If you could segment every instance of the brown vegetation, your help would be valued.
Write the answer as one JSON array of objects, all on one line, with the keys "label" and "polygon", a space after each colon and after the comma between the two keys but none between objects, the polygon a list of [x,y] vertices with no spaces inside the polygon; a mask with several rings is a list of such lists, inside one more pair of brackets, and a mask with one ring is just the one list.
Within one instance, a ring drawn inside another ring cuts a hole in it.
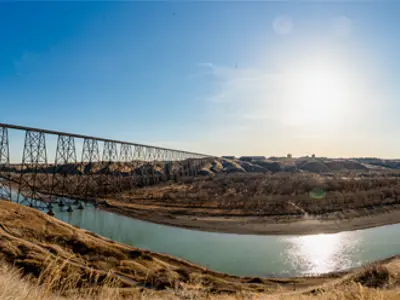
[{"label": "brown vegetation", "polygon": [[[162,291],[156,291],[148,289],[129,289],[117,288],[111,283],[106,285],[94,287],[89,289],[71,288],[75,283],[64,279],[64,283],[69,287],[67,289],[59,285],[58,290],[53,287],[54,281],[49,281],[39,284],[37,280],[28,279],[25,275],[24,279],[18,270],[5,264],[0,264],[0,299],[21,300],[31,299],[36,300],[93,300],[97,299],[106,300],[115,300],[130,299],[134,300],[153,299],[160,299],[177,300],[181,299],[218,300],[239,300],[249,299],[280,300],[350,300],[354,299],[371,300],[399,300],[400,294],[395,288],[370,288],[351,281],[344,284],[319,286],[305,292],[299,291],[277,293],[273,294],[242,292],[238,292],[234,294],[214,294],[201,289],[194,290],[182,289],[170,289]],[[57,275],[57,266],[51,272]]]},{"label": "brown vegetation", "polygon": [[[50,198],[49,194],[99,203],[103,203],[104,208],[133,217],[160,223],[206,230],[245,233],[298,233],[333,232],[343,230],[358,229],[399,222],[400,213],[400,171],[392,170],[370,170],[362,163],[350,160],[288,159],[276,161],[264,161],[252,163],[219,159],[193,160],[172,163],[158,162],[72,164],[41,169],[35,174],[28,170],[21,172],[16,166],[9,175],[17,188],[29,191],[33,186],[39,197],[46,200]],[[291,227],[279,228],[275,224],[287,224],[303,222],[292,231]],[[374,216],[374,220],[364,218],[367,216]],[[343,220],[348,221],[348,226],[344,226]],[[58,173],[53,175],[56,167]],[[281,170],[292,170],[287,173]]]},{"label": "brown vegetation", "polygon": [[[400,277],[400,267],[399,258],[392,258],[373,265],[350,272],[317,277],[277,279],[242,277],[237,277],[211,271],[176,258],[124,245],[108,240],[97,235],[64,223],[35,210],[9,202],[0,201],[0,259],[8,264],[0,267],[0,299],[7,299],[99,299],[257,299],[352,299],[357,296],[361,299],[395,299]],[[21,274],[6,266],[11,265],[19,269]],[[379,286],[382,290],[372,289]]]},{"label": "brown vegetation", "polygon": [[[110,195],[107,201],[107,209],[138,218],[161,223],[205,230],[244,233],[291,233],[295,234],[338,231],[365,228],[398,222],[400,218],[400,180],[399,173],[370,173],[366,176],[359,173],[322,175],[309,173],[281,173],[269,174],[250,173],[223,174],[211,177],[195,178],[187,178],[179,183],[170,182],[121,193],[114,197]],[[301,226],[285,226],[292,222]]]}]

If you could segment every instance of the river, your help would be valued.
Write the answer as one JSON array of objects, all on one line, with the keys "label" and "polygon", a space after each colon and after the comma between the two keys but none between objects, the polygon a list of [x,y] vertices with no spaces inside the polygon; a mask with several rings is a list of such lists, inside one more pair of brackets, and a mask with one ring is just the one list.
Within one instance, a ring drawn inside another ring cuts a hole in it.
[{"label": "river", "polygon": [[300,236],[275,236],[241,235],[190,230],[150,223],[123,216],[87,205],[84,210],[75,210],[71,213],[66,212],[66,208],[54,207],[57,218],[68,223],[104,236],[115,241],[158,252],[169,254],[218,271],[241,276],[275,276],[279,277],[313,275],[352,268],[377,260],[383,259],[400,253],[400,224],[384,226],[370,229],[330,234],[323,234]]}]

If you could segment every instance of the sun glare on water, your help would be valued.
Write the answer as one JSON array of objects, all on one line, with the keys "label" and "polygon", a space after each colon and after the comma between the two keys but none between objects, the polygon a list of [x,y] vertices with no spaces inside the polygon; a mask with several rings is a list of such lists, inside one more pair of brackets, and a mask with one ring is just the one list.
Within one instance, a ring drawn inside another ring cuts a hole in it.
[{"label": "sun glare on water", "polygon": [[341,270],[351,267],[351,253],[355,252],[358,247],[360,240],[358,236],[354,234],[345,232],[338,234],[322,234],[287,238],[287,240],[290,244],[290,246],[285,254],[288,258],[288,260],[294,267],[302,269],[303,274],[318,274]]}]

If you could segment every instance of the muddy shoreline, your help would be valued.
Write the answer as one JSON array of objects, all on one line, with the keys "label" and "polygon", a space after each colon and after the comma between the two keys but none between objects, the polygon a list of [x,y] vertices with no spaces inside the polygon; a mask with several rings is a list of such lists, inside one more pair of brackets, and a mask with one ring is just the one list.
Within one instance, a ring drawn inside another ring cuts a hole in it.
[{"label": "muddy shoreline", "polygon": [[289,216],[278,218],[251,216],[228,216],[220,217],[171,214],[144,207],[140,207],[116,201],[108,200],[106,205],[100,205],[99,208],[112,212],[144,221],[164,225],[194,230],[235,234],[270,235],[302,235],[332,233],[359,230],[400,223],[400,207],[393,207],[389,210],[381,210],[371,214],[353,218],[339,219],[332,218],[327,220],[322,220],[314,217],[300,216]]}]

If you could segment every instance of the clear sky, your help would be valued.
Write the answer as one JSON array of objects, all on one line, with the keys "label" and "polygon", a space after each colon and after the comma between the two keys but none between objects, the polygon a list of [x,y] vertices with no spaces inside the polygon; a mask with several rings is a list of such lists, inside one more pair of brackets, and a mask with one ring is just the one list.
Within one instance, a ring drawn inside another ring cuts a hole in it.
[{"label": "clear sky", "polygon": [[345,157],[358,156],[400,157],[399,79],[400,71],[400,1],[315,1],[257,2],[81,2],[0,2],[0,86],[1,122],[25,125],[177,148],[216,155],[284,155],[288,153],[298,156],[314,153],[319,156]]}]

